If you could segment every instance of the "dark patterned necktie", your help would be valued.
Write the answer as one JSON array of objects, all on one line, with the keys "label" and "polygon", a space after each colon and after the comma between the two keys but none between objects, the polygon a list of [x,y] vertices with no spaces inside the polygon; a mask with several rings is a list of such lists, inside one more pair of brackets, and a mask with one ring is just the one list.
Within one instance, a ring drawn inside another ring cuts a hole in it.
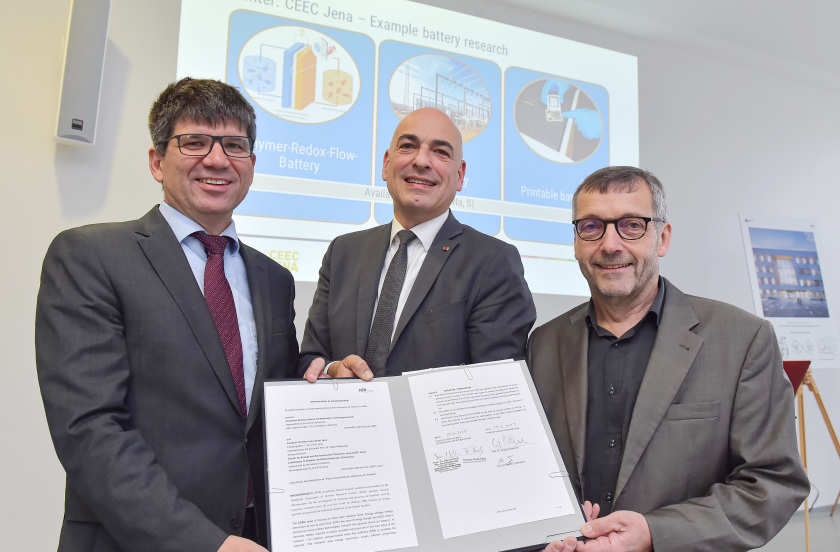
[{"label": "dark patterned necktie", "polygon": [[237,394],[241,414],[243,419],[247,418],[246,398],[244,377],[242,344],[232,291],[224,272],[224,253],[230,237],[213,235],[197,232],[192,234],[203,244],[208,256],[205,266],[204,281],[204,296],[222,343],[230,368]]},{"label": "dark patterned necktie", "polygon": [[397,307],[407,270],[407,246],[417,236],[409,230],[402,230],[396,234],[400,244],[389,265],[383,284],[370,333],[364,358],[375,376],[385,375],[386,360],[389,354]]}]

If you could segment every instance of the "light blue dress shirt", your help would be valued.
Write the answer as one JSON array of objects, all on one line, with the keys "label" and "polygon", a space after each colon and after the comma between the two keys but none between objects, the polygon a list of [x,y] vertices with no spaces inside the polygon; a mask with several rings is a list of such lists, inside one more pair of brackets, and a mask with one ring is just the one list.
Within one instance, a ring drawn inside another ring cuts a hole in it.
[{"label": "light blue dress shirt", "polygon": [[[229,226],[220,234],[232,238],[226,249],[224,259],[224,270],[233,294],[243,352],[243,364],[246,399],[246,406],[249,411],[256,370],[258,347],[253,309],[245,264],[239,252],[239,242],[233,220]],[[165,203],[160,203],[160,211],[179,241],[202,293],[204,289],[204,274],[207,255],[204,247],[199,240],[190,235],[195,232],[205,232],[199,224],[174,208]]]}]

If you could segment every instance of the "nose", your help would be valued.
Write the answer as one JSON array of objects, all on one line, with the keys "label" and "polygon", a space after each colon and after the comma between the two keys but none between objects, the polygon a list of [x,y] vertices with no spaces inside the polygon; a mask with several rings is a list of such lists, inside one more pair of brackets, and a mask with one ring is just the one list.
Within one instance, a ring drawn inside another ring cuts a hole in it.
[{"label": "nose", "polygon": [[602,248],[608,251],[615,251],[624,247],[624,240],[619,236],[614,222],[606,225],[605,233],[600,240]]},{"label": "nose", "polygon": [[417,148],[415,156],[412,163],[415,167],[427,169],[431,166],[431,154],[429,148],[424,145],[418,148]]},{"label": "nose", "polygon": [[230,161],[223,149],[221,142],[217,140],[213,142],[209,153],[203,159],[204,164],[213,167],[225,167],[229,165]]}]

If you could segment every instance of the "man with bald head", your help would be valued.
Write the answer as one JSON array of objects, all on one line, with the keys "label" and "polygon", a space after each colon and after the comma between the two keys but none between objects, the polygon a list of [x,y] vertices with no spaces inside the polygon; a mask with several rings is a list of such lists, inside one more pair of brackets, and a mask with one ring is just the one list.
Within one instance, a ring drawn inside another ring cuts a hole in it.
[{"label": "man with bald head", "polygon": [[445,113],[433,108],[423,108],[410,113],[399,123],[384,157],[382,175],[394,204],[394,220],[389,224],[337,237],[326,252],[304,334],[299,367],[310,382],[320,377],[358,377],[368,380],[374,377],[433,367],[466,364],[510,358],[524,358],[526,337],[537,316],[517,248],[459,223],[448,209],[462,187],[466,168],[460,132]]}]

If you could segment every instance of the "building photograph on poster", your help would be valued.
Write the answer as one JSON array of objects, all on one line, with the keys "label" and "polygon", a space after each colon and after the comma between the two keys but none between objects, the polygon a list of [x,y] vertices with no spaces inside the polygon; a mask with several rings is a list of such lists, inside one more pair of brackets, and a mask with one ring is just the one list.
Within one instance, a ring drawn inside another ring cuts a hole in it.
[{"label": "building photograph on poster", "polygon": [[815,221],[774,217],[741,216],[742,231],[752,287],[756,314],[769,320],[774,326],[784,360],[811,360],[814,368],[835,366],[838,355],[838,333],[828,308],[825,279],[819,256],[818,233]]},{"label": "building photograph on poster", "polygon": [[828,317],[828,312],[823,281],[813,232],[759,228],[751,227],[749,231],[752,244],[753,258],[764,317]]}]

